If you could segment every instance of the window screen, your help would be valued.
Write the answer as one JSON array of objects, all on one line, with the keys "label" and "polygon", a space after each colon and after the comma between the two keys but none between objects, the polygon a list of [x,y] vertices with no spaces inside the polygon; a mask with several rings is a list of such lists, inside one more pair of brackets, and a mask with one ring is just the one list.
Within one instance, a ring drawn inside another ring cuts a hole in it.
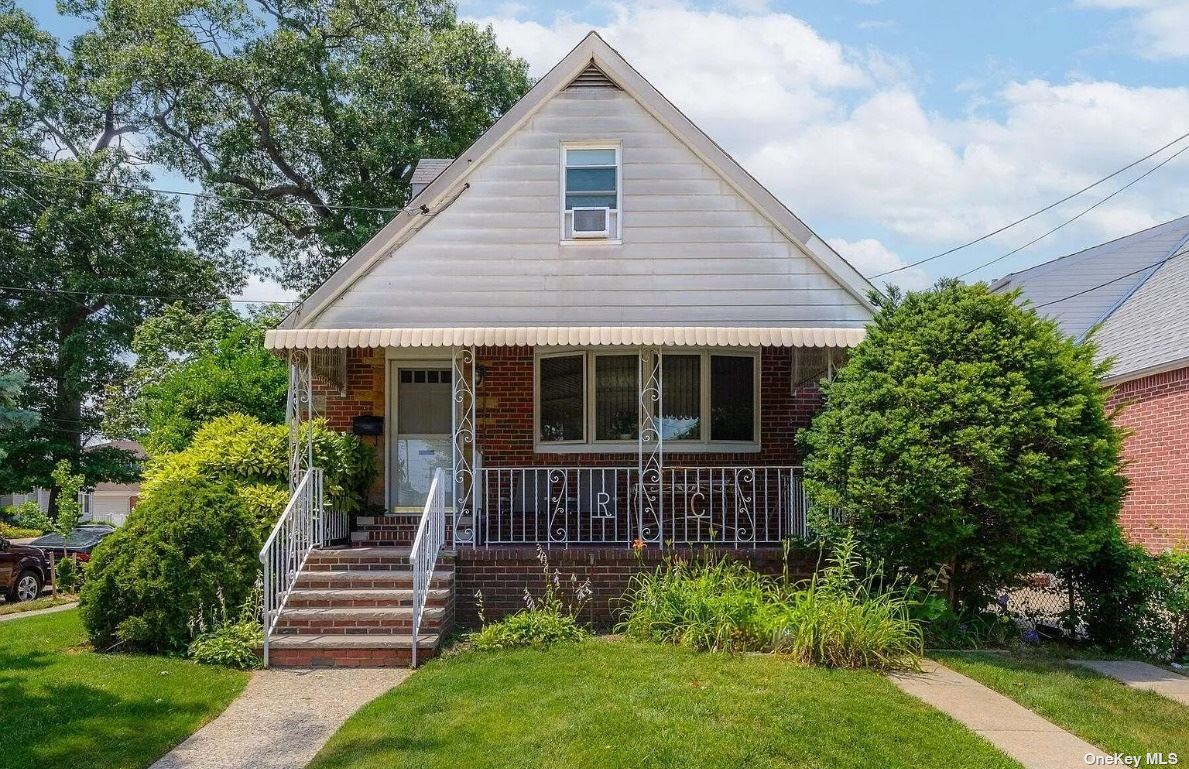
[{"label": "window screen", "polygon": [[711,355],[710,360],[710,383],[711,441],[753,441],[755,421],[754,403],[755,381],[754,359],[750,357]]},{"label": "window screen", "polygon": [[543,358],[539,361],[538,406],[540,441],[545,442],[579,441],[584,439],[584,355],[574,355]]},{"label": "window screen", "polygon": [[662,400],[661,429],[663,440],[701,440],[701,355],[663,355],[662,360]]},{"label": "window screen", "polygon": [[566,162],[565,177],[565,207],[568,212],[576,207],[604,207],[615,210],[618,206],[616,150],[612,148],[606,149],[567,149],[565,153]]},{"label": "window screen", "polygon": [[638,391],[639,361],[637,355],[599,355],[594,357],[595,375],[595,440],[634,440],[638,437],[640,395]]}]

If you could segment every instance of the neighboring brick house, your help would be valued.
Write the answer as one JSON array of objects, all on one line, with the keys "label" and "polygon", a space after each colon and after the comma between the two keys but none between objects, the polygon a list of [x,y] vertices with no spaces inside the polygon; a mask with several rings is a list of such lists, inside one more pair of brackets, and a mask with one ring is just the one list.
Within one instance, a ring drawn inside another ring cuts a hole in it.
[{"label": "neighboring brick house", "polygon": [[1124,451],[1129,488],[1120,519],[1129,536],[1154,551],[1189,547],[1189,220],[1188,216],[1007,276],[995,284],[996,291],[1018,289],[1040,312],[1054,316],[1068,333],[1081,339],[1092,331],[1102,358],[1114,361],[1103,381],[1111,390],[1109,404],[1119,409],[1115,422],[1129,432]]},{"label": "neighboring brick house", "polygon": [[[314,489],[304,447],[294,445],[294,482],[304,479],[265,556],[271,564],[268,613],[272,664],[372,664],[400,662],[414,648],[431,653],[450,614],[473,623],[480,590],[490,616],[519,607],[525,586],[539,580],[538,545],[597,589],[591,618],[604,624],[631,571],[653,564],[669,548],[713,546],[743,550],[761,569],[782,570],[781,541],[807,531],[795,436],[821,404],[817,382],[860,340],[872,315],[867,281],[648,83],[593,32],[458,159],[422,161],[412,178],[416,198],[266,337],[269,348],[289,358],[292,368],[291,419],[324,415],[334,428],[371,436],[383,474],[371,492],[377,511],[348,522],[328,510],[313,544],[348,530],[355,548],[312,550],[293,590],[290,548]],[[397,590],[429,562],[445,573],[413,579],[411,620],[399,602],[377,608],[358,590]],[[415,645],[408,635],[412,627],[434,629]],[[324,594],[346,584],[353,592]]]}]

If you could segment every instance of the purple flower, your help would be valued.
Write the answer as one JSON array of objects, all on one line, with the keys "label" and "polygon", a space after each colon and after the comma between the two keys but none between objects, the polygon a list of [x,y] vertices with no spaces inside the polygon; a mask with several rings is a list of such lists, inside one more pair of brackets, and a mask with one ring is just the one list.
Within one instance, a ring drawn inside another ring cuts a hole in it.
[{"label": "purple flower", "polygon": [[1026,644],[1033,645],[1038,645],[1042,639],[1036,629],[1028,629],[1022,633],[1022,639]]},{"label": "purple flower", "polygon": [[1002,608],[1007,609],[1009,602],[1009,595],[1006,593],[999,595],[996,602]]}]

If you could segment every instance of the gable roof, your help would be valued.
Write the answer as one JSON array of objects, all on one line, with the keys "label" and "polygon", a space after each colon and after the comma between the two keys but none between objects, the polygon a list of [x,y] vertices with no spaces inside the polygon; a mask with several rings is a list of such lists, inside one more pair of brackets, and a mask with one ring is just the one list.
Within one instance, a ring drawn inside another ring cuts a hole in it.
[{"label": "gable roof", "polygon": [[1189,246],[1189,215],[1001,278],[992,287],[1000,292],[1017,288],[1040,312],[1055,318],[1066,332],[1080,339],[1093,330],[1101,359],[1111,358],[1115,361],[1107,381],[1120,381],[1174,366],[1189,365],[1189,254],[1180,258]]},{"label": "gable roof", "polygon": [[612,49],[598,34],[592,31],[468,149],[448,165],[418,196],[419,206],[404,209],[303,301],[280,323],[280,330],[308,328],[315,318],[373,265],[408,240],[467,189],[467,176],[554,96],[578,78],[591,78],[590,67],[637,100],[653,117],[689,147],[706,164],[719,174],[730,186],[864,307],[870,307],[867,295],[874,287],[692,122]]}]

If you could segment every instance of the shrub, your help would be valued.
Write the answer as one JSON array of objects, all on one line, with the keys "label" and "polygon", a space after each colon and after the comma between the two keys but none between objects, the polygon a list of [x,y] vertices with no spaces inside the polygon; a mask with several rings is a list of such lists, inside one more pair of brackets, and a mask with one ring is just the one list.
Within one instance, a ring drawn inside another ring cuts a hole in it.
[{"label": "shrub", "polygon": [[237,605],[248,596],[258,569],[257,554],[262,542],[262,526],[231,483],[181,477],[159,486],[142,498],[125,525],[103,540],[94,551],[79,606],[92,643],[101,651],[115,647],[148,651],[181,652],[187,649],[195,616],[201,618],[207,626],[216,624],[221,596]]},{"label": "shrub", "polygon": [[78,593],[85,581],[86,563],[71,557],[65,557],[55,561],[54,565],[57,588],[65,593]]},{"label": "shrub", "polygon": [[877,297],[878,310],[866,336],[833,380],[823,383],[825,406],[801,437],[806,453],[806,490],[819,506],[843,508],[867,555],[928,580],[945,566],[955,601],[972,610],[985,606],[996,591],[1024,574],[1059,570],[1096,550],[1108,535],[1126,487],[1119,470],[1120,431],[1110,422],[1099,377],[1106,368],[1094,362],[1095,346],[1066,337],[1053,321],[1020,304],[1018,293],[992,294],[986,285],[943,281],[934,290]]},{"label": "shrub", "polygon": [[38,502],[31,500],[21,504],[5,507],[0,517],[18,529],[33,530],[37,532],[34,536],[50,531],[53,527],[53,523],[41,508]]},{"label": "shrub", "polygon": [[762,649],[771,641],[767,610],[779,602],[776,585],[740,563],[708,556],[701,559],[670,558],[653,572],[634,576],[623,599],[626,606],[623,620],[615,629],[633,638],[710,651],[742,651]]},{"label": "shrub", "polygon": [[1077,565],[1071,574],[1077,600],[1074,617],[1085,622],[1089,642],[1108,649],[1154,656],[1165,659],[1182,659],[1189,655],[1189,552],[1167,552],[1157,556],[1151,555],[1140,545],[1127,542],[1121,531],[1117,529],[1097,553]]},{"label": "shrub", "polygon": [[482,627],[480,631],[471,634],[466,638],[475,648],[483,651],[521,647],[544,649],[559,643],[579,642],[592,634],[578,623],[577,616],[592,595],[589,580],[579,584],[573,574],[568,581],[574,590],[567,601],[563,596],[563,578],[558,570],[550,570],[547,553],[538,545],[537,558],[541,565],[545,583],[544,595],[539,598],[534,597],[526,587],[524,596],[527,608],[491,623],[485,621],[481,592],[476,594],[479,602],[479,616]]},{"label": "shrub", "polygon": [[42,529],[31,529],[21,528],[4,523],[0,523],[0,536],[10,539],[37,537],[44,533]]},{"label": "shrub", "polygon": [[265,643],[261,624],[262,612],[262,586],[258,579],[241,609],[237,618],[233,619],[227,615],[226,607],[221,594],[219,604],[221,616],[217,618],[215,626],[208,629],[205,625],[204,612],[200,611],[194,619],[191,629],[200,632],[190,644],[187,651],[189,657],[200,663],[224,666],[244,670],[262,667],[262,660],[258,652]]},{"label": "shrub", "polygon": [[481,630],[471,635],[468,640],[477,649],[483,651],[523,647],[543,649],[557,644],[579,642],[591,636],[590,631],[582,627],[572,615],[550,609],[540,608],[515,613],[495,622],[483,625]]},{"label": "shrub", "polygon": [[882,570],[860,560],[853,539],[848,537],[836,544],[827,561],[826,567],[812,577],[806,587],[794,590],[776,612],[774,651],[791,655],[803,663],[841,668],[867,668],[880,670],[917,669],[923,652],[923,633],[921,624],[912,617],[912,590],[894,584],[882,584]]},{"label": "shrub", "polygon": [[923,649],[921,622],[912,616],[912,590],[882,583],[880,571],[860,562],[852,537],[836,543],[825,568],[806,583],[791,586],[758,574],[740,563],[708,557],[692,560],[670,559],[654,572],[635,576],[625,596],[624,620],[616,628],[630,637],[710,651],[758,651],[788,654],[805,663],[832,667],[915,668]]}]

